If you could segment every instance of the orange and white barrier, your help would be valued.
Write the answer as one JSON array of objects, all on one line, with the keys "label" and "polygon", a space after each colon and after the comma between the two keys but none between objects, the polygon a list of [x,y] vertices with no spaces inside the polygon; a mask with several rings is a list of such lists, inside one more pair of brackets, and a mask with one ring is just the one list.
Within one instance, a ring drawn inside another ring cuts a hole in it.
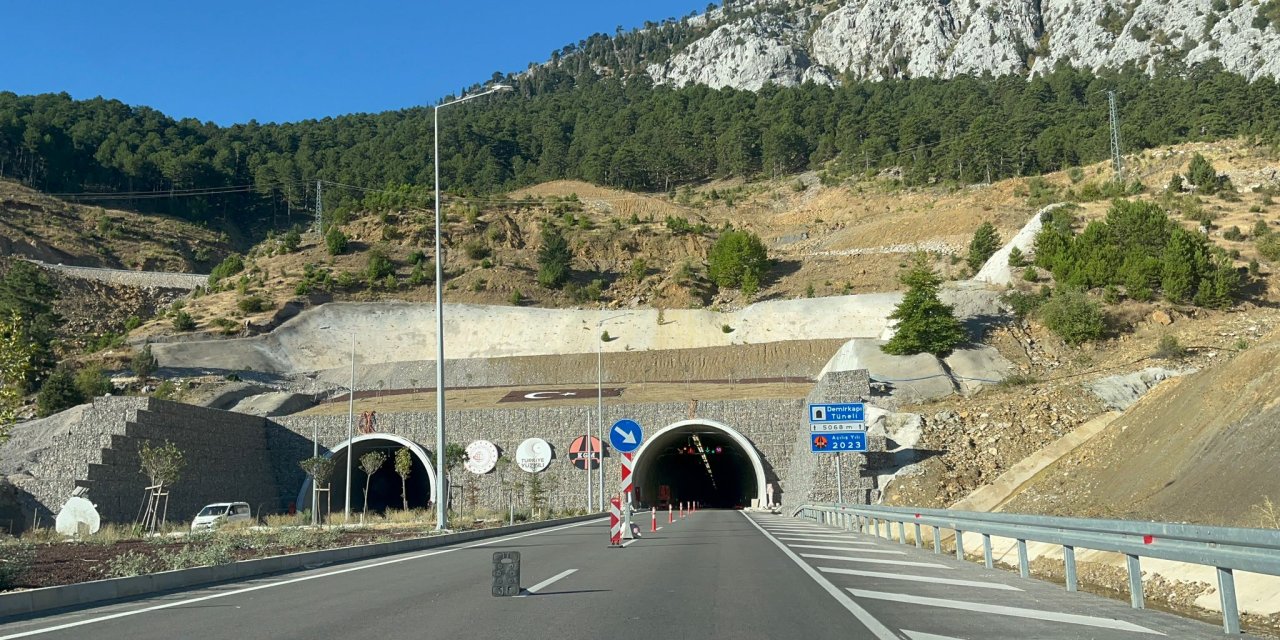
[{"label": "orange and white barrier", "polygon": [[610,498],[610,546],[620,546],[622,533],[621,514],[621,507],[619,498],[616,496]]}]

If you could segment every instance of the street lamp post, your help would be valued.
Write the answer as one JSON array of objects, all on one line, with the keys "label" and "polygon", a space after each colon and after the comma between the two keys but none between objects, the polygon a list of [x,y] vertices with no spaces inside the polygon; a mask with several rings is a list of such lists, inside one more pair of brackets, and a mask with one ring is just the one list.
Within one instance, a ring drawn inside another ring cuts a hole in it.
[{"label": "street lamp post", "polygon": [[433,109],[434,172],[435,298],[436,343],[436,466],[435,501],[437,530],[447,530],[447,520],[444,481],[445,431],[444,422],[445,408],[444,357],[442,279],[443,258],[441,244],[440,178],[439,159],[439,112],[441,108],[500,91],[509,91],[511,87],[504,85],[495,85],[483,92],[436,105]]},{"label": "street lamp post", "polygon": [[602,399],[602,354],[603,334],[600,333],[605,322],[622,317],[628,314],[620,314],[602,319],[597,322],[597,431],[601,446],[600,464],[598,468],[599,488],[599,500],[598,511],[604,511],[604,496],[605,492],[603,474],[603,422]]},{"label": "street lamp post", "polygon": [[344,524],[350,521],[352,460],[354,454],[353,441],[353,422],[355,383],[355,335],[354,330],[351,335],[351,345],[350,382],[348,391],[349,403],[346,466],[344,509]]}]

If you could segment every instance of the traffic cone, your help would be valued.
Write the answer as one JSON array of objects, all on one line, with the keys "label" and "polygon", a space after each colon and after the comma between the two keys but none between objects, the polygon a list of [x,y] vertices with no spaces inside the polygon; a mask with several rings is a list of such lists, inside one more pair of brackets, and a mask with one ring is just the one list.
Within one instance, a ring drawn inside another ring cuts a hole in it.
[{"label": "traffic cone", "polygon": [[682,520],[685,516],[684,502],[680,502],[680,511],[679,516]]},{"label": "traffic cone", "polygon": [[673,508],[670,502],[668,505],[668,524],[672,524],[674,521],[673,512]]},{"label": "traffic cone", "polygon": [[651,532],[657,532],[656,517],[656,508],[651,507],[651,515],[652,521],[651,528]]}]

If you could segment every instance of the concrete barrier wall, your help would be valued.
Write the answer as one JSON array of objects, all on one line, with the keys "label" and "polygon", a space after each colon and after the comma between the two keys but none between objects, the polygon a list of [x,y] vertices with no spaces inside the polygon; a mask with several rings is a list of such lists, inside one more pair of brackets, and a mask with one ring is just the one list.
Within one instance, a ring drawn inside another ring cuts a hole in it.
[{"label": "concrete barrier wall", "polygon": [[591,520],[599,516],[582,516],[566,519],[463,532],[445,535],[309,552],[145,575],[0,594],[0,622],[9,617],[35,614],[56,609],[78,607],[225,582],[296,570],[315,565],[348,562],[445,546]]},{"label": "concrete barrier wall", "polygon": [[199,274],[135,271],[129,270],[74,266],[47,263],[37,260],[29,260],[34,264],[70,277],[99,281],[112,284],[142,288],[159,288],[192,290],[208,283],[208,276]]}]

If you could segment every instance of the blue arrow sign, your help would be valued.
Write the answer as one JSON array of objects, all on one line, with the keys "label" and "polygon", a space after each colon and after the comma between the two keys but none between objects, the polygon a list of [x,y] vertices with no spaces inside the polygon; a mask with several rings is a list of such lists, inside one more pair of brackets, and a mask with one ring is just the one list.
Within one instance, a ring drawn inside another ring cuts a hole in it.
[{"label": "blue arrow sign", "polygon": [[643,432],[641,426],[634,421],[627,419],[622,419],[613,424],[609,434],[610,444],[617,451],[621,453],[629,453],[638,449],[643,439]]},{"label": "blue arrow sign", "polygon": [[832,432],[828,433],[810,433],[811,453],[838,453],[843,451],[856,452],[867,452],[867,441],[865,432]]},{"label": "blue arrow sign", "polygon": [[865,403],[827,403],[825,404],[809,404],[809,423],[814,424],[855,423],[865,422]]}]

